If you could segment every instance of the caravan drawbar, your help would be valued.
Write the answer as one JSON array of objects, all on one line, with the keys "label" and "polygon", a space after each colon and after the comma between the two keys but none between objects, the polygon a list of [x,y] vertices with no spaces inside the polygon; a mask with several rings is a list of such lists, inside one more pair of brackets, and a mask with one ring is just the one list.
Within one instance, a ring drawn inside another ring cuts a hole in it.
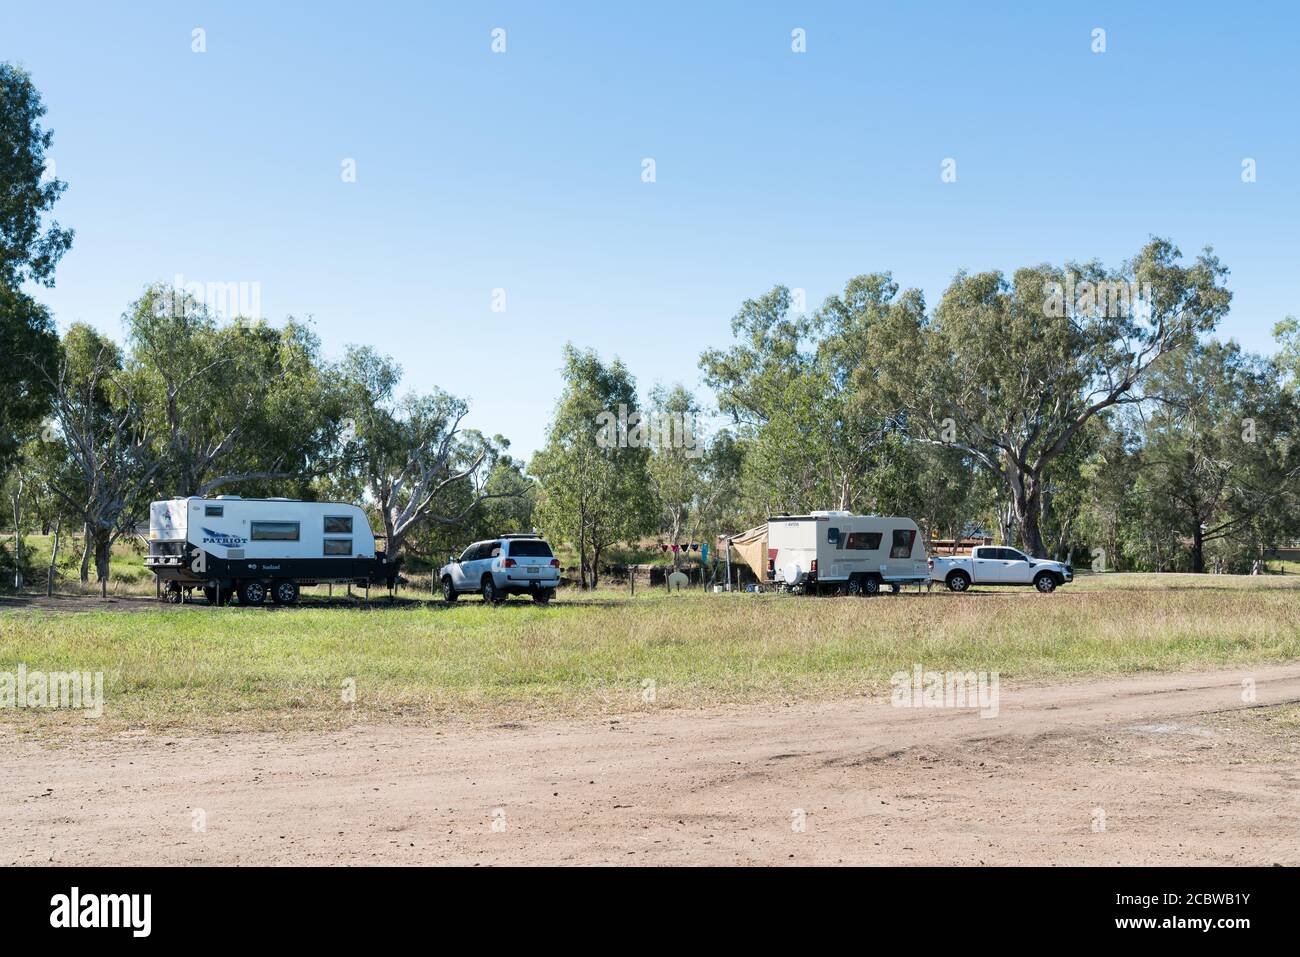
[{"label": "caravan drawbar", "polygon": [[269,598],[277,604],[293,604],[298,600],[300,587],[328,583],[365,585],[396,582],[401,561],[378,550],[365,512],[357,505],[329,502],[311,502],[279,498],[257,499],[220,495],[215,498],[185,497],[151,503],[146,565],[166,587],[167,600],[179,603],[184,592],[199,587],[213,605],[236,596],[240,604],[259,606]]}]

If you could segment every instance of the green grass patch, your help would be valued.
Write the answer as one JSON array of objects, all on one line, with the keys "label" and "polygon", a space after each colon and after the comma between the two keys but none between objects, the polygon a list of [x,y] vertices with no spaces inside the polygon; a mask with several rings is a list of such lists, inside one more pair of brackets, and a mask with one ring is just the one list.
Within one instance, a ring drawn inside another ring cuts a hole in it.
[{"label": "green grass patch", "polygon": [[[1111,576],[1088,578],[1049,597],[1020,590],[988,594],[853,598],[653,593],[542,608],[517,599],[497,609],[469,599],[448,607],[432,604],[393,608],[214,609],[200,605],[135,612],[0,612],[0,670],[104,671],[105,715],[95,728],[213,729],[331,727],[359,721],[398,721],[456,717],[496,719],[828,698],[888,692],[890,675],[920,662],[926,669],[999,671],[1005,680],[1033,681],[1300,660],[1300,591],[1275,579],[1217,576]],[[4,709],[0,721],[27,730],[93,724],[67,712]],[[344,699],[348,680],[355,684],[355,702]],[[1153,588],[1146,577],[1171,587]]]}]

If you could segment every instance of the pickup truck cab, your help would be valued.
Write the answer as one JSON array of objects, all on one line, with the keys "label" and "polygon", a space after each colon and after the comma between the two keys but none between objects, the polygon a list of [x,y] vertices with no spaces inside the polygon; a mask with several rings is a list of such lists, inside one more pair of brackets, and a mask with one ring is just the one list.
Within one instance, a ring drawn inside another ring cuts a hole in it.
[{"label": "pickup truck cab", "polygon": [[1050,593],[1058,586],[1073,581],[1073,568],[1068,564],[1050,560],[1030,558],[1017,549],[1001,546],[977,546],[969,556],[933,557],[928,560],[931,580],[945,583],[952,592],[964,592],[974,585],[1033,585],[1040,593]]}]

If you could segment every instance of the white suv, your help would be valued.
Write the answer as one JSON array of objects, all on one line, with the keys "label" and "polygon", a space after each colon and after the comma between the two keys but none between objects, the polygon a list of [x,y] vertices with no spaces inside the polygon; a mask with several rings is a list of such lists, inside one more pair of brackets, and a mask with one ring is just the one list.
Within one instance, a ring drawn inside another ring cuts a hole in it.
[{"label": "white suv", "polygon": [[515,594],[529,594],[538,604],[544,604],[554,597],[560,578],[560,562],[554,556],[549,544],[535,534],[508,534],[498,538],[474,543],[457,560],[453,555],[439,571],[438,578],[444,599],[453,603],[460,594],[478,592],[487,603],[498,603]]}]

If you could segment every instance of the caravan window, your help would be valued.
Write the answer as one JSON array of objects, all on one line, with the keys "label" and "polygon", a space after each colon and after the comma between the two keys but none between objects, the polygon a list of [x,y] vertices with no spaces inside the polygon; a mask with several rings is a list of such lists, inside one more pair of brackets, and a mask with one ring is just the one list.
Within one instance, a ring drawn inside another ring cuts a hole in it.
[{"label": "caravan window", "polygon": [[880,548],[882,533],[878,532],[857,532],[848,534],[846,549],[875,551]]},{"label": "caravan window", "polygon": [[324,516],[324,534],[344,534],[348,535],[352,534],[352,516]]},{"label": "caravan window", "polygon": [[205,505],[205,517],[222,517],[224,512],[224,506],[218,505]]},{"label": "caravan window", "polygon": [[893,531],[893,546],[890,553],[890,558],[897,559],[905,559],[910,557],[916,532],[914,529],[898,529]]},{"label": "caravan window", "polygon": [[299,541],[299,522],[281,522],[255,521],[250,523],[250,541]]},{"label": "caravan window", "polygon": [[324,540],[324,555],[329,556],[339,556],[337,555],[350,556],[352,553],[352,540],[349,538],[328,538]]}]

